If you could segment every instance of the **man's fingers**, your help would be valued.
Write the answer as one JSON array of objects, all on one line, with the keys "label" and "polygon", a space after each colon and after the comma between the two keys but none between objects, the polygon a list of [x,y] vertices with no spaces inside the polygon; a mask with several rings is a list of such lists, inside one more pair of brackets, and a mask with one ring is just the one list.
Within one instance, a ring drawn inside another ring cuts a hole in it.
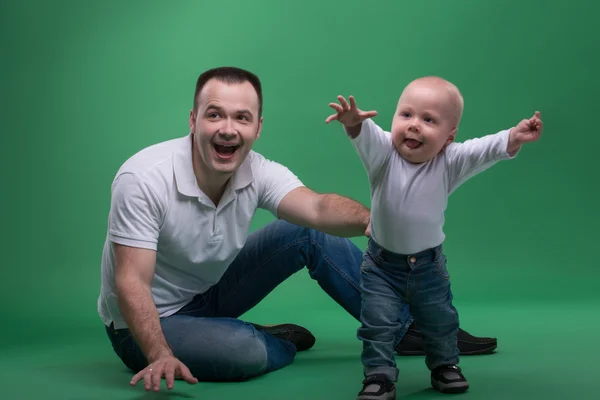
[{"label": "man's fingers", "polygon": [[161,381],[164,371],[164,367],[162,364],[161,366],[155,367],[152,372],[152,389],[156,392],[160,391]]},{"label": "man's fingers", "polygon": [[[146,391],[152,389],[153,383],[154,377],[153,379],[154,369],[152,368],[145,368],[134,375],[130,382],[130,386],[135,386],[140,380],[144,379],[144,387]],[[157,383],[158,389],[160,386],[160,381],[161,377],[159,374]]]},{"label": "man's fingers", "polygon": [[130,385],[135,386],[140,379],[145,375],[145,370],[143,370],[134,375],[130,382]]},{"label": "man's fingers", "polygon": [[163,376],[165,377],[166,385],[167,389],[171,390],[174,387],[175,379],[179,377],[183,378],[188,384],[194,384],[199,381],[193,376],[188,368],[178,360],[174,359],[162,363],[159,365],[153,365],[152,368],[148,367],[134,375],[134,376],[129,384],[134,385],[142,379],[144,380],[144,387],[146,391],[152,390],[156,392],[160,391],[161,384]]},{"label": "man's fingers", "polygon": [[168,364],[165,368],[164,374],[165,378],[166,384],[167,389],[170,390],[172,389],[174,385],[175,375],[175,365],[171,364]]},{"label": "man's fingers", "polygon": [[196,384],[198,381],[191,373],[189,369],[183,363],[179,363],[179,371],[181,376],[187,383],[192,384]]},{"label": "man's fingers", "polygon": [[152,386],[152,369],[146,369],[144,375],[144,387],[146,391],[147,391],[151,390]]}]

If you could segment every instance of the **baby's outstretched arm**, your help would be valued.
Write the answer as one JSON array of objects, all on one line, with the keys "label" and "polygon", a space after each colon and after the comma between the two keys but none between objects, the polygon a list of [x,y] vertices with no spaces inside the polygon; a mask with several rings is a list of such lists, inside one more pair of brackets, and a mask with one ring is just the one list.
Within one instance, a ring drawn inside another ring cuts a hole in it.
[{"label": "baby's outstretched arm", "polygon": [[529,119],[525,119],[512,129],[468,140],[462,143],[454,143],[445,149],[449,184],[449,192],[453,191],[464,182],[487,169],[501,160],[510,159],[515,157],[524,143],[533,142],[540,138],[543,125],[538,111]]},{"label": "baby's outstretched arm", "polygon": [[377,115],[377,111],[363,111],[358,109],[356,102],[353,96],[349,96],[350,105],[343,96],[338,96],[340,104],[332,103],[328,105],[337,112],[327,117],[325,122],[328,124],[332,121],[337,120],[342,124],[346,133],[357,152],[368,173],[369,178],[371,181],[389,158],[393,150],[390,134],[377,125],[371,118]]},{"label": "baby's outstretched arm", "polygon": [[336,111],[336,114],[330,115],[325,121],[327,124],[332,121],[337,120],[344,125],[345,130],[349,137],[353,139],[359,135],[361,131],[362,122],[377,115],[377,111],[363,111],[357,108],[356,102],[353,96],[349,96],[350,105],[343,96],[340,95],[337,97],[340,104],[335,103],[331,103],[328,105]]}]

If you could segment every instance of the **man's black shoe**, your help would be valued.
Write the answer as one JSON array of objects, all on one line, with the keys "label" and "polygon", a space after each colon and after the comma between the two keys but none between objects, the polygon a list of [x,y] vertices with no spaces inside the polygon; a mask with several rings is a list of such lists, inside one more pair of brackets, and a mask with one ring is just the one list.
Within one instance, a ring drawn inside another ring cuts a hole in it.
[{"label": "man's black shoe", "polygon": [[316,340],[310,331],[300,326],[293,324],[262,325],[261,325],[251,323],[258,330],[266,332],[280,339],[292,342],[296,347],[298,351],[304,351],[313,347],[316,341]]},{"label": "man's black shoe", "polygon": [[[497,346],[497,339],[488,337],[476,337],[461,329],[459,329],[457,344],[461,355],[480,355],[493,353]],[[396,353],[401,356],[410,356],[425,355],[422,333],[413,324],[408,330],[406,334],[396,348]]]}]

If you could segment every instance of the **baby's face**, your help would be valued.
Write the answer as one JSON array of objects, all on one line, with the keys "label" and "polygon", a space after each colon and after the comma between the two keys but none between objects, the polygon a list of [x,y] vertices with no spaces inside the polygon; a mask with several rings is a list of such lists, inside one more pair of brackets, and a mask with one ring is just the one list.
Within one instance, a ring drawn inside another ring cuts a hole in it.
[{"label": "baby's face", "polygon": [[399,100],[392,124],[391,135],[394,146],[401,155],[408,161],[412,163],[422,163],[431,160],[444,148],[454,140],[460,115],[457,110],[462,111],[461,105],[456,104],[459,98],[442,82],[424,79],[411,82],[404,90]]}]

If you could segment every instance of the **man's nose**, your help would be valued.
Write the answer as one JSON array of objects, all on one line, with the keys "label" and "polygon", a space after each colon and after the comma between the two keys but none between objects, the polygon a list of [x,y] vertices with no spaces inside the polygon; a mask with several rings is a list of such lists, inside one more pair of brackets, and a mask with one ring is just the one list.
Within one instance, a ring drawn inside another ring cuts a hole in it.
[{"label": "man's nose", "polygon": [[228,118],[224,120],[222,125],[219,130],[219,134],[224,137],[227,136],[227,138],[231,138],[237,134],[233,121]]}]

